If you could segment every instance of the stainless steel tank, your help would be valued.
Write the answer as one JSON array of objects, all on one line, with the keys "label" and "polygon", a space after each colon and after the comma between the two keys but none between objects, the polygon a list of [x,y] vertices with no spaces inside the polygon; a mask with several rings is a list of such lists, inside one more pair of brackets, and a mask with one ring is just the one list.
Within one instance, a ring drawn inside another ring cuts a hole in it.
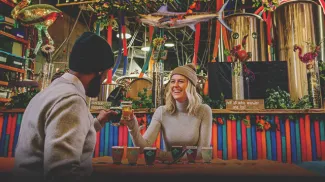
[{"label": "stainless steel tank", "polygon": [[[300,98],[308,94],[308,84],[314,86],[312,93],[314,107],[319,108],[321,104],[321,96],[319,88],[319,78],[318,63],[320,60],[324,60],[325,54],[324,44],[321,44],[321,48],[318,56],[313,60],[315,61],[313,75],[309,75],[307,80],[307,73],[306,64],[300,61],[299,52],[294,52],[294,46],[299,45],[302,49],[302,54],[312,51],[309,43],[317,44],[324,39],[324,16],[320,5],[310,0],[293,0],[279,5],[273,13],[273,27],[275,39],[275,56],[277,61],[288,61],[289,91],[292,99],[297,101]],[[314,83],[307,83],[309,79]]]},{"label": "stainless steel tank", "polygon": [[233,31],[233,32],[227,34],[229,45],[229,49],[231,49],[235,46],[242,44],[242,40],[244,36],[248,35],[246,42],[246,47],[241,49],[246,49],[246,52],[251,52],[251,59],[247,61],[269,61],[268,50],[266,28],[266,22],[259,16],[254,14],[248,13],[237,13],[225,17],[224,19],[225,21]]},{"label": "stainless steel tank", "polygon": [[[225,21],[233,31],[233,32],[227,34],[227,38],[229,43],[229,47],[230,51],[233,47],[240,45],[241,46],[241,50],[245,50],[246,52],[251,54],[251,58],[246,61],[269,61],[266,28],[266,22],[259,16],[254,14],[248,13],[237,13],[225,17],[224,19]],[[236,100],[240,100],[244,99],[244,80],[242,67],[242,63],[234,62],[236,63],[232,63],[232,99]],[[247,36],[245,41],[246,45],[243,45],[243,40],[245,36]]]}]

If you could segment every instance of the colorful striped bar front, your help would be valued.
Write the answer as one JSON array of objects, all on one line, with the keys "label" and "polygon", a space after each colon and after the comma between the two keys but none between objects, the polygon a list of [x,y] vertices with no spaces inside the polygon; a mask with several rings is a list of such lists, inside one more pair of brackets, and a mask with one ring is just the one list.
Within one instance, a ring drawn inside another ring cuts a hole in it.
[{"label": "colorful striped bar front", "polygon": [[[278,115],[246,115],[245,118],[251,123],[247,127],[241,119],[232,120],[227,118],[227,115],[219,114],[215,121],[221,120],[224,122],[220,122],[213,123],[213,134],[211,140],[211,146],[213,146],[214,158],[219,158],[225,160],[231,159],[248,160],[267,159],[287,163],[299,163],[305,161],[311,161],[320,160],[325,161],[325,122],[324,118],[318,117],[313,117],[309,114],[297,116],[293,119]],[[111,156],[111,148],[116,145],[125,146],[134,146],[126,126],[114,126],[108,123],[97,134],[97,140],[94,155],[94,157],[105,156]],[[0,157],[14,157],[15,147],[16,147],[23,113],[4,113],[0,115]],[[151,114],[142,114],[137,116],[138,122],[145,125],[141,131],[143,135],[151,121]],[[271,127],[271,130],[263,131],[258,130],[257,121],[263,118],[275,127]],[[164,149],[164,143],[162,134],[160,133],[156,141],[153,145],[160,149]]]}]

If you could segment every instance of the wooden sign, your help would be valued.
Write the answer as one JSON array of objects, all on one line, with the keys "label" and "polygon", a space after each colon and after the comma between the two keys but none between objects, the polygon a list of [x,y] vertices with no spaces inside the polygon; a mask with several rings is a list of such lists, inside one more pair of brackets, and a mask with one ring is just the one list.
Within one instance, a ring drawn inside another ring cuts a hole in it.
[{"label": "wooden sign", "polygon": [[[166,60],[167,58],[167,50],[163,50],[165,51],[161,52],[161,58],[159,59],[163,60]],[[158,58],[158,51],[154,51],[152,56],[153,60],[157,60]]]},{"label": "wooden sign", "polygon": [[243,100],[236,100],[226,99],[226,109],[235,110],[255,110],[264,109],[264,101],[263,99],[249,100],[251,99]]},{"label": "wooden sign", "polygon": [[90,110],[98,110],[109,109],[110,105],[111,107],[111,102],[103,101],[91,101],[90,104]]}]

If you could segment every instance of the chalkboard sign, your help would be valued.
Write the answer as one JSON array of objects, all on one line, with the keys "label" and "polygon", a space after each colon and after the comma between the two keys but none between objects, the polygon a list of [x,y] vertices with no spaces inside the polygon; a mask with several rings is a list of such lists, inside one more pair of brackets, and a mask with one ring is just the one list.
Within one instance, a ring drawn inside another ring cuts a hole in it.
[{"label": "chalkboard sign", "polygon": [[226,99],[225,101],[226,103],[226,109],[235,110],[255,110],[264,109],[264,100],[262,99],[257,99],[237,100]]}]

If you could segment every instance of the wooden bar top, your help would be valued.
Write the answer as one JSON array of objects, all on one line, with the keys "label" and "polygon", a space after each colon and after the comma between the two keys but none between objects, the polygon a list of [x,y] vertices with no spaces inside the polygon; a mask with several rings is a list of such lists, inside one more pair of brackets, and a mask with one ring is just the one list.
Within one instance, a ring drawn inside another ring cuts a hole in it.
[{"label": "wooden bar top", "polygon": [[94,158],[93,162],[94,171],[97,174],[104,174],[108,176],[113,175],[117,176],[121,175],[148,176],[146,175],[158,176],[162,176],[166,175],[171,176],[186,175],[197,176],[201,175],[206,176],[235,176],[233,175],[242,176],[265,176],[263,175],[272,176],[318,176],[318,174],[306,170],[296,165],[283,163],[267,160],[228,160],[214,159],[211,163],[207,164],[202,162],[201,160],[197,160],[195,164],[188,164],[184,159],[182,163],[172,164],[171,165],[158,162],[156,159],[154,166],[149,166],[145,165],[145,161],[142,157],[138,161],[138,166],[129,166],[126,158],[124,161],[123,159],[122,164],[118,165],[112,163],[111,157],[101,157],[99,158]]},{"label": "wooden bar top", "polygon": [[[294,164],[282,163],[276,161],[264,160],[226,160],[214,159],[210,164],[203,163],[198,159],[195,164],[187,164],[186,159],[180,165],[179,163],[170,165],[159,162],[157,160],[153,166],[146,166],[144,158],[139,158],[137,167],[128,165],[127,159],[124,159],[120,165],[114,164],[110,156],[106,156],[104,157],[94,158],[93,163],[94,175],[104,177],[102,176],[112,177],[148,176],[177,176],[181,175],[202,176],[200,175],[209,176],[280,176],[318,176],[320,175],[302,168]],[[14,158],[0,158],[0,173],[10,173],[14,165]]]},{"label": "wooden bar top", "polygon": [[[252,110],[237,110],[219,109],[212,109],[212,113],[215,114],[325,114],[325,109],[272,109]],[[0,109],[0,113],[22,113],[26,110],[24,109]],[[134,111],[136,114],[140,114],[153,113],[155,109],[134,109]],[[95,113],[93,114],[99,113],[100,110],[91,110],[91,113]]]}]

